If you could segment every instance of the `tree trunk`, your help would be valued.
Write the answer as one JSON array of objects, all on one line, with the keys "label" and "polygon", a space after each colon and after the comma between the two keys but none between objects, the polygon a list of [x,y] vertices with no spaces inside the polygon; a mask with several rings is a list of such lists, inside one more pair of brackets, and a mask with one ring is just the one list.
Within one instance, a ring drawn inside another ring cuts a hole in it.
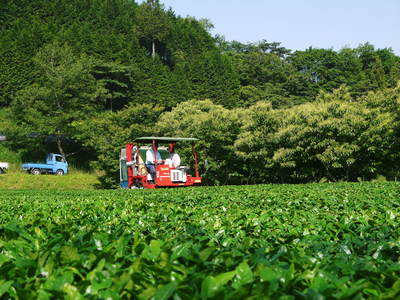
[{"label": "tree trunk", "polygon": [[153,39],[152,44],[152,58],[154,59],[156,54],[155,49],[155,42]]},{"label": "tree trunk", "polygon": [[66,156],[62,146],[61,140],[60,136],[57,136],[57,146],[60,154],[65,158]]}]

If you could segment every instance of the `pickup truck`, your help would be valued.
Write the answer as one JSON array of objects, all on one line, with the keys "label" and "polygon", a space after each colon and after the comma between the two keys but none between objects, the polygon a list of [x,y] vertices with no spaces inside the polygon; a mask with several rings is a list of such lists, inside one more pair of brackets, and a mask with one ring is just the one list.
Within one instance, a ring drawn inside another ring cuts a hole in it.
[{"label": "pickup truck", "polygon": [[1,174],[5,173],[9,166],[9,164],[5,162],[0,162],[0,174]]},{"label": "pickup truck", "polygon": [[38,163],[23,163],[22,165],[22,169],[34,175],[47,174],[63,175],[68,173],[68,164],[64,157],[62,155],[58,154],[48,153],[46,159],[46,163],[42,164]]}]

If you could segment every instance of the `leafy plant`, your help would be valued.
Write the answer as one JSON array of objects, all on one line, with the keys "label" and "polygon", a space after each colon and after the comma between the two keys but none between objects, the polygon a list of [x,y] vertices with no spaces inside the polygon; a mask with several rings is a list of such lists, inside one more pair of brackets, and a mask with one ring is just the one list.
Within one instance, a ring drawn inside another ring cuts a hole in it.
[{"label": "leafy plant", "polygon": [[47,299],[55,298],[78,299],[84,298],[137,299],[209,299],[280,298],[284,299],[307,298],[334,299],[395,298],[400,296],[399,230],[398,223],[400,212],[398,201],[400,194],[399,183],[383,183],[235,186],[161,190],[77,191],[0,191],[0,297],[20,299],[34,298]]}]

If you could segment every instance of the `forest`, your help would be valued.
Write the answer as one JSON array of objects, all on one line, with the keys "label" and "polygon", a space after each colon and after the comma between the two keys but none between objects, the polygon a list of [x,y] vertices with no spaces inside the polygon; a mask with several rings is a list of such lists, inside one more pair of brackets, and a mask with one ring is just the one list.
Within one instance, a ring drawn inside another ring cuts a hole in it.
[{"label": "forest", "polygon": [[[0,133],[7,135],[8,140],[4,147],[19,154],[22,160],[40,158],[47,152],[60,152],[75,166],[101,171],[102,187],[115,187],[119,179],[119,150],[128,142],[139,136],[179,136],[199,138],[198,151],[202,161],[200,165],[204,173],[204,159],[208,161],[206,183],[213,184],[294,183],[373,180],[379,178],[396,181],[400,174],[400,59],[391,48],[378,49],[368,42],[355,48],[345,47],[339,50],[312,48],[292,51],[278,42],[263,40],[252,44],[226,40],[223,36],[211,34],[212,24],[209,20],[180,16],[157,0],[148,0],[140,4],[132,0],[8,0],[0,3]],[[183,146],[179,150],[184,158],[189,154]]]}]

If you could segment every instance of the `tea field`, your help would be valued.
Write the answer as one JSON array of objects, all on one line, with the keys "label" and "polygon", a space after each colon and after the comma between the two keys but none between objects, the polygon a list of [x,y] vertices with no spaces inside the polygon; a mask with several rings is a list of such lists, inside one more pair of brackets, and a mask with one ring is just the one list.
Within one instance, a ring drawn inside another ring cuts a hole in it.
[{"label": "tea field", "polygon": [[0,299],[270,299],[391,299],[400,298],[400,183],[339,183],[333,184],[235,186],[159,190],[75,191],[22,191],[0,190]]}]

